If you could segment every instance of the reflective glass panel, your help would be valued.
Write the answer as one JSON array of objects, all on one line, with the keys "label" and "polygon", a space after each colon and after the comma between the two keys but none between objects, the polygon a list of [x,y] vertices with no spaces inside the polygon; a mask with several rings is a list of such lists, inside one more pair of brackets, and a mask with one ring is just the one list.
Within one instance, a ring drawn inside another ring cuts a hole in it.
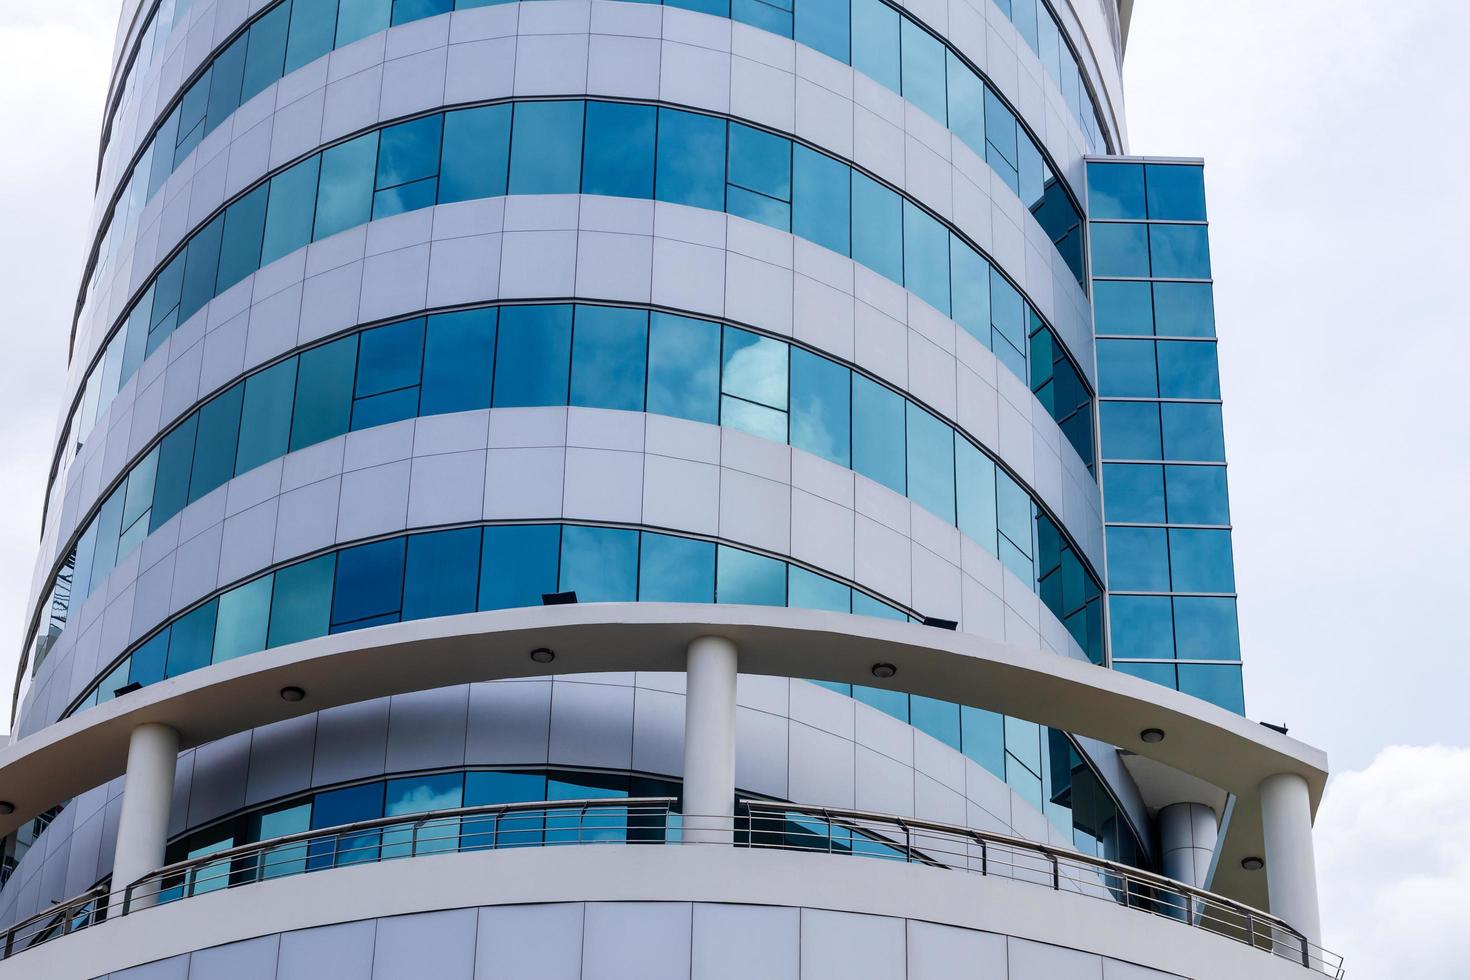
[{"label": "reflective glass panel", "polygon": [[339,626],[387,616],[396,617],[401,607],[405,548],[405,538],[398,537],[342,550],[338,554],[337,569],[332,607],[332,625],[334,630]]},{"label": "reflective glass panel", "polygon": [[1145,658],[1154,659],[1172,659],[1175,655],[1174,633],[1170,598],[1166,596],[1120,596],[1112,596],[1109,601],[1112,653],[1115,659]]},{"label": "reflective glass panel", "polygon": [[541,605],[543,594],[556,592],[560,533],[559,525],[527,525],[521,526],[485,527],[484,533],[478,609],[485,610]]},{"label": "reflective glass panel", "polygon": [[510,194],[574,194],[580,191],[584,103],[580,101],[552,101],[548,102],[524,102],[515,104],[508,185]]},{"label": "reflective glass panel", "polygon": [[721,545],[717,548],[717,574],[716,591],[717,601],[723,604],[739,604],[781,606],[786,605],[786,567],[784,561]]},{"label": "reflective glass panel", "polygon": [[576,592],[579,602],[628,602],[637,600],[638,554],[638,531],[611,528],[567,525],[562,529],[559,591]]},{"label": "reflective glass panel", "polygon": [[[1146,168],[1148,217],[1158,220],[1202,221],[1206,219],[1203,168],[1192,165],[1147,164]],[[1092,164],[1089,168],[1090,174],[1100,168]]]},{"label": "reflective glass panel", "polygon": [[1162,341],[1157,341],[1157,352],[1159,376],[1159,395],[1165,398],[1185,398],[1212,399],[1220,397],[1218,364],[1215,344],[1208,341]]},{"label": "reflective glass panel", "polygon": [[429,415],[487,408],[490,404],[496,335],[497,309],[491,308],[452,312],[428,317],[420,401],[420,414]]},{"label": "reflective glass panel", "polygon": [[1154,316],[1152,300],[1151,285],[1145,282],[1112,281],[1100,280],[1093,283],[1093,303],[1097,333],[1102,334],[1125,334],[1148,335],[1154,333]]},{"label": "reflective glass panel", "polygon": [[852,382],[853,469],[901,494],[906,493],[905,400],[895,392],[861,375],[853,374]]},{"label": "reflective glass panel", "polygon": [[1090,228],[1093,275],[1102,276],[1146,277],[1150,274],[1148,226],[1143,224],[1092,224]]},{"label": "reflective glass panel", "polygon": [[1164,468],[1168,494],[1168,517],[1171,522],[1185,524],[1229,524],[1228,492],[1225,467],[1216,466],[1186,466],[1172,465]]},{"label": "reflective glass panel", "polygon": [[328,632],[336,561],[336,554],[327,554],[310,560],[285,567],[275,573],[275,593],[271,606],[268,646],[272,648],[324,635]]},{"label": "reflective glass panel", "polygon": [[667,109],[659,109],[655,195],[658,200],[717,211],[724,211],[726,141],[726,122],[720,119]]},{"label": "reflective glass panel", "polygon": [[851,422],[851,371],[837,363],[800,348],[792,347],[790,354],[790,389],[791,407],[790,442],[794,447],[808,451],[843,466],[850,466]]},{"label": "reflective glass panel", "polygon": [[1106,528],[1108,563],[1108,581],[1111,589],[1122,591],[1168,591],[1170,587],[1169,566],[1169,548],[1165,530],[1160,528],[1115,527]]},{"label": "reflective glass panel", "polygon": [[1169,555],[1172,572],[1173,590],[1180,592],[1205,592],[1224,593],[1233,592],[1235,586],[1230,532],[1225,530],[1174,529],[1169,529]]},{"label": "reflective glass panel", "polygon": [[1210,277],[1210,260],[1206,226],[1154,224],[1149,226],[1149,249],[1152,260],[1152,274],[1161,278],[1205,279]]},{"label": "reflective glass panel", "polygon": [[494,406],[501,407],[566,405],[568,397],[568,379],[572,326],[572,307],[568,305],[552,306],[516,306],[504,308],[500,311],[495,371]]},{"label": "reflective glass panel", "polygon": [[407,542],[402,611],[403,621],[472,612],[477,608],[478,582],[481,551],[481,530],[477,527],[408,536]]},{"label": "reflective glass panel", "polygon": [[654,312],[651,317],[648,366],[647,412],[714,424],[719,420],[719,402],[721,333],[716,324],[677,315]]},{"label": "reflective glass panel", "polygon": [[1214,337],[1215,333],[1212,287],[1205,283],[1173,283],[1159,282],[1153,284],[1153,296],[1157,326],[1156,333],[1162,336]]},{"label": "reflective glass panel", "polygon": [[1089,216],[1094,219],[1143,219],[1147,217],[1143,165],[1135,163],[1089,163],[1087,167],[1087,195]]},{"label": "reflective glass panel", "polygon": [[692,602],[709,603],[714,601],[715,545],[709,542],[648,532],[644,532],[641,537],[639,570],[639,602]]},{"label": "reflective glass panel", "polygon": [[1240,660],[1239,637],[1235,598],[1181,597],[1173,598],[1174,625],[1178,656],[1182,659]]},{"label": "reflective glass panel", "polygon": [[648,315],[646,311],[611,307],[577,306],[575,313],[572,354],[570,404],[578,406],[642,412],[644,405],[645,372],[648,350]]},{"label": "reflective glass panel", "polygon": [[653,197],[655,142],[657,111],[655,107],[617,103],[587,102],[582,185],[582,193],[645,199]]},{"label": "reflective glass panel", "polygon": [[445,114],[438,200],[441,204],[503,195],[506,191],[510,137],[511,105],[498,105],[454,111]]}]

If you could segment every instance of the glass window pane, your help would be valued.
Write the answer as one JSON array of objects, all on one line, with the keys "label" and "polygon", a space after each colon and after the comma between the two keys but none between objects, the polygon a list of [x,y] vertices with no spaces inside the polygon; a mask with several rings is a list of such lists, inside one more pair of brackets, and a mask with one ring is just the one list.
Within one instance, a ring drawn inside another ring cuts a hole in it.
[{"label": "glass window pane", "polygon": [[905,400],[895,392],[861,375],[854,374],[852,379],[853,469],[901,494],[906,493]]},{"label": "glass window pane", "polygon": [[907,403],[907,451],[909,496],[922,507],[951,525],[956,521],[955,496],[954,432],[947,424],[914,404]]},{"label": "glass window pane", "polygon": [[1103,456],[1118,459],[1134,459],[1149,460],[1162,458],[1159,405],[1152,402],[1101,402],[1099,408]]},{"label": "glass window pane", "polygon": [[357,399],[353,403],[351,430],[355,431],[405,420],[416,416],[418,404],[418,387],[414,387]]},{"label": "glass window pane", "polygon": [[393,9],[392,24],[398,25],[450,12],[455,9],[454,0],[393,0]]},{"label": "glass window pane", "polygon": [[309,243],[314,219],[319,172],[321,160],[320,155],[316,155],[271,178],[261,260],[263,266]]},{"label": "glass window pane", "polygon": [[787,374],[788,345],[780,341],[727,325],[724,329],[722,388],[724,393],[784,411],[787,406],[788,383]]},{"label": "glass window pane", "polygon": [[1175,655],[1174,636],[1170,600],[1168,596],[1114,596],[1109,600],[1112,656],[1115,660],[1139,658],[1158,659],[1172,659]]},{"label": "glass window pane", "polygon": [[901,92],[900,63],[900,16],[896,10],[877,0],[852,0],[852,64],[854,68],[895,92]]},{"label": "glass window pane", "polygon": [[960,750],[962,746],[960,705],[920,695],[911,695],[910,700],[910,722],[914,727],[956,750]]},{"label": "glass window pane", "polygon": [[557,576],[561,526],[552,525],[494,526],[484,528],[478,608],[484,610],[542,605],[542,595],[558,591]]},{"label": "glass window pane", "polygon": [[852,589],[852,612],[856,615],[863,615],[898,622],[909,622],[910,618],[906,613],[857,589]]},{"label": "glass window pane", "polygon": [[177,322],[181,324],[206,305],[215,295],[224,221],[222,216],[213,220],[190,239],[187,249]]},{"label": "glass window pane", "polygon": [[903,230],[905,285],[912,292],[947,316],[950,311],[950,267],[949,254],[950,234],[944,226],[906,199],[903,205]]},{"label": "glass window pane", "polygon": [[572,525],[566,525],[562,530],[559,591],[577,593],[579,602],[628,602],[637,600],[638,532],[630,530]]},{"label": "glass window pane", "polygon": [[1017,126],[1012,112],[992,89],[987,87],[985,91],[985,114],[986,136],[988,146],[986,158],[995,167],[1002,162],[1010,172],[1001,174],[1014,189],[1019,192],[1017,169],[1018,163]]},{"label": "glass window pane", "polygon": [[1166,403],[1161,405],[1164,457],[1173,460],[1225,461],[1221,407],[1217,404]]},{"label": "glass window pane", "polygon": [[1175,636],[1179,659],[1203,659],[1240,660],[1240,654],[1236,600],[1231,598],[1197,597],[1175,597],[1173,601]]},{"label": "glass window pane", "polygon": [[1229,524],[1228,494],[1225,468],[1218,466],[1171,466],[1164,467],[1168,496],[1168,520],[1180,524]]},{"label": "glass window pane", "polygon": [[371,215],[378,142],[378,132],[371,132],[345,143],[328,148],[321,154],[321,174],[317,197],[316,219],[312,240],[319,240],[368,221]]},{"label": "glass window pane", "polygon": [[218,271],[217,292],[223,292],[259,269],[269,191],[269,186],[262,185],[232,205],[226,210]]},{"label": "glass window pane", "polygon": [[496,309],[490,308],[440,314],[428,317],[420,401],[420,415],[430,415],[488,408],[490,404],[496,335]]},{"label": "glass window pane", "polygon": [[[147,522],[141,520],[152,505],[156,481],[156,474],[159,456],[159,449],[155,448],[146,455],[132,470],[128,475],[121,521],[121,526],[125,532],[136,524],[140,524],[146,530]],[[120,548],[119,555],[126,555],[128,549]]]},{"label": "glass window pane", "polygon": [[255,22],[249,30],[247,51],[243,75],[241,102],[247,102],[282,76],[287,45],[287,30],[290,18],[290,6],[283,4],[271,10]]},{"label": "glass window pane", "polygon": [[363,331],[360,336],[354,395],[359,398],[417,385],[420,380],[425,321],[422,317]]},{"label": "glass window pane", "polygon": [[495,371],[494,405],[498,407],[554,406],[567,404],[572,322],[572,307],[568,305],[506,307],[500,312]]},{"label": "glass window pane", "polygon": [[[1007,540],[1025,556],[1029,558],[1032,554],[1032,502],[1028,493],[1007,474],[998,470],[996,483],[997,497],[997,524],[1002,540]],[[1029,581],[1030,576],[1017,574],[1025,581]]]},{"label": "glass window pane", "polygon": [[1154,465],[1120,464],[1109,463],[1104,466],[1104,494],[1106,519],[1111,522],[1142,523],[1165,523],[1163,467]]},{"label": "glass window pane", "polygon": [[585,144],[582,181],[582,193],[648,199],[653,195],[656,119],[656,107],[594,101],[587,103]]},{"label": "glass window pane", "polygon": [[170,635],[170,631],[166,628],[152,637],[141,646],[134,650],[131,656],[127,683],[137,683],[146,686],[162,681],[166,675],[166,661]]},{"label": "glass window pane", "polygon": [[[409,815],[463,807],[464,773],[452,772],[407,777],[387,780],[384,816]],[[425,831],[431,837],[434,833],[434,828],[430,827]]]},{"label": "glass window pane", "polygon": [[982,546],[993,556],[997,553],[997,529],[995,463],[966,439],[956,439],[957,522],[961,532]]},{"label": "glass window pane", "polygon": [[1160,283],[1153,283],[1153,297],[1157,327],[1156,333],[1163,336],[1214,337],[1215,333],[1212,287],[1205,283]]},{"label": "glass window pane", "polygon": [[190,482],[189,502],[194,502],[225,483],[233,476],[244,386],[238,383],[203,405],[198,413],[199,420],[194,462]]},{"label": "glass window pane", "polygon": [[1154,342],[1142,340],[1098,340],[1096,344],[1099,394],[1105,397],[1158,397],[1159,391]]},{"label": "glass window pane", "polygon": [[1230,531],[1224,530],[1169,529],[1169,552],[1173,589],[1179,592],[1203,592],[1224,593],[1233,592],[1235,587]]},{"label": "glass window pane", "polygon": [[837,160],[797,143],[793,148],[793,192],[792,229],[795,234],[842,255],[850,255],[851,237],[851,169]]},{"label": "glass window pane", "polygon": [[1135,163],[1090,163],[1087,167],[1087,205],[1090,217],[1094,219],[1143,219],[1148,217],[1145,206],[1144,167]]},{"label": "glass window pane", "polygon": [[506,194],[510,138],[511,106],[507,104],[454,111],[445,114],[438,203],[446,203],[498,196]]},{"label": "glass window pane", "polygon": [[396,618],[402,603],[405,538],[398,537],[342,550],[338,555],[335,589],[332,606],[332,629],[366,619],[392,616]]},{"label": "glass window pane", "polygon": [[953,53],[947,51],[948,125],[950,130],[960,137],[974,153],[983,159],[985,155],[985,123],[984,119],[985,91],[984,84],[978,76]]},{"label": "glass window pane", "polygon": [[1114,668],[1120,672],[1141,678],[1171,689],[1176,688],[1177,681],[1176,666],[1172,663],[1129,663],[1122,662],[1114,664]]},{"label": "glass window pane", "polygon": [[[1146,168],[1148,217],[1159,220],[1204,221],[1206,217],[1202,167],[1192,165],[1148,164]],[[1089,170],[1098,169],[1094,164]]]},{"label": "glass window pane", "polygon": [[643,411],[648,342],[648,313],[642,310],[593,306],[577,306],[575,312],[572,353],[570,403],[577,406],[634,411]]},{"label": "glass window pane", "polygon": [[284,71],[290,73],[332,50],[336,31],[338,0],[293,0]]},{"label": "glass window pane", "polygon": [[909,722],[909,696],[901,691],[896,691],[861,685],[854,685],[852,695],[855,700],[878,710],[905,723]]},{"label": "glass window pane", "polygon": [[340,0],[335,45],[342,47],[355,41],[386,29],[389,25],[391,0]]},{"label": "glass window pane", "polygon": [[779,136],[738,123],[731,123],[729,133],[728,182],[779,201],[789,201],[791,194],[791,142]]},{"label": "glass window pane", "polygon": [[477,607],[478,585],[481,548],[481,529],[464,528],[425,534],[410,535],[407,542],[402,614],[403,621],[473,612]]},{"label": "glass window pane", "polygon": [[714,599],[715,544],[708,542],[643,531],[641,539],[638,600],[648,602],[688,602],[711,603]]},{"label": "glass window pane", "polygon": [[217,663],[265,649],[271,604],[273,576],[267,575],[225,593],[219,597],[214,641],[213,662]]},{"label": "glass window pane", "polygon": [[901,42],[902,94],[906,99],[943,124],[947,120],[946,97],[945,47],[939,40],[927,32],[911,19],[903,18],[901,26]]},{"label": "glass window pane", "polygon": [[241,414],[240,435],[235,462],[235,473],[241,473],[286,454],[289,441],[298,360],[292,357],[250,377],[245,382]]},{"label": "glass window pane", "polygon": [[1210,262],[1207,230],[1205,226],[1191,225],[1155,225],[1149,225],[1149,247],[1152,260],[1152,272],[1155,277],[1166,278],[1205,279],[1210,278]]},{"label": "glass window pane", "polygon": [[372,213],[374,219],[380,219],[411,211],[433,206],[436,200],[437,190],[437,178],[432,177],[382,190],[375,193]]},{"label": "glass window pane", "polygon": [[726,143],[726,122],[721,119],[668,109],[659,109],[655,196],[659,200],[719,211],[724,211]]},{"label": "glass window pane", "polygon": [[1147,335],[1154,333],[1154,316],[1149,282],[1096,281],[1093,285],[1093,302],[1097,333],[1102,334],[1124,334]]},{"label": "glass window pane", "polygon": [[1119,591],[1152,591],[1167,592],[1169,588],[1169,550],[1165,530],[1157,528],[1109,527],[1106,530],[1109,587]]},{"label": "glass window pane", "polygon": [[[862,174],[853,172],[852,180],[852,258],[896,283],[903,283],[903,200],[899,195]],[[872,4],[878,0],[861,0]]]},{"label": "glass window pane", "polygon": [[579,101],[520,102],[515,106],[511,148],[509,194],[576,194],[580,189],[584,102]]},{"label": "glass window pane", "polygon": [[842,365],[800,348],[792,347],[790,357],[790,441],[792,445],[845,467],[851,464],[851,371]]},{"label": "glass window pane", "polygon": [[991,331],[990,320],[991,308],[990,281],[992,273],[988,262],[955,236],[951,235],[949,245],[950,271],[950,286],[952,301],[952,318],[988,349],[991,345]]},{"label": "glass window pane", "polygon": [[327,554],[278,570],[274,575],[275,583],[270,615],[268,646],[272,648],[325,635],[329,630],[331,602],[335,575],[336,554]]},{"label": "glass window pane", "polygon": [[1182,664],[1178,666],[1179,690],[1239,714],[1244,714],[1243,691],[1240,667],[1231,665],[1202,665]]},{"label": "glass window pane", "polygon": [[[188,416],[174,429],[165,436],[160,445],[150,520],[150,531],[155,530],[181,510],[187,502],[197,429],[198,417],[196,413]],[[87,594],[85,588],[76,588],[83,595]]]},{"label": "glass window pane", "polygon": [[717,550],[717,579],[716,594],[718,603],[778,606],[786,605],[786,566],[784,562],[720,544]]},{"label": "glass window pane", "polygon": [[1207,341],[1161,341],[1157,342],[1160,397],[1169,398],[1190,398],[1211,399],[1220,397],[1218,367],[1215,344]]},{"label": "glass window pane", "polygon": [[649,348],[647,412],[714,424],[719,420],[720,349],[721,339],[719,327],[709,322],[655,311],[652,315]]},{"label": "glass window pane", "polygon": [[1104,224],[1093,223],[1090,227],[1093,275],[1101,276],[1147,277],[1150,273],[1148,226],[1143,224]]},{"label": "glass window pane", "polygon": [[320,347],[307,350],[299,357],[296,384],[295,410],[293,415],[290,445],[292,451],[341,435],[348,430],[352,404],[353,382],[357,357],[357,336],[349,336]]},{"label": "glass window pane", "polygon": [[171,678],[209,665],[212,661],[212,647],[215,629],[217,601],[212,600],[204,605],[186,614],[174,622],[170,630],[170,643],[167,662],[167,674]]},{"label": "glass window pane", "polygon": [[844,64],[848,63],[850,51],[850,21],[848,0],[804,0],[794,6],[795,40],[800,44],[818,51]]},{"label": "glass window pane", "polygon": [[962,753],[982,766],[998,778],[1004,779],[1005,763],[1004,717],[994,712],[968,706],[961,706]]},{"label": "glass window pane", "polygon": [[377,163],[376,188],[381,189],[434,177],[438,175],[443,114],[435,114],[385,128],[381,131]]},{"label": "glass window pane", "polygon": [[785,412],[724,395],[721,400],[721,412],[720,425],[783,444],[788,440],[788,419]]},{"label": "glass window pane", "polygon": [[[991,347],[1005,361],[1007,345],[1018,354],[1026,349],[1027,327],[1027,307],[1018,290],[993,267],[990,271],[990,316],[994,342]],[[1025,377],[1024,358],[1018,371],[1014,362],[1007,362],[1018,377]]]},{"label": "glass window pane", "polygon": [[788,594],[787,605],[792,608],[819,610],[848,613],[852,608],[852,589],[844,584],[791,564],[788,570]]}]

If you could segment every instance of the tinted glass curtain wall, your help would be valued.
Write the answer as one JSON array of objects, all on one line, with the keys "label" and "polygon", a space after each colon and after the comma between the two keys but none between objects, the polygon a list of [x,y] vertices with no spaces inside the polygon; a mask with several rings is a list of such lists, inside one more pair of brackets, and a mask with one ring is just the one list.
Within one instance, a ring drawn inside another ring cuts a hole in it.
[{"label": "tinted glass curtain wall", "polygon": [[1089,233],[1092,265],[1112,661],[1116,669],[1195,695],[1237,712],[1244,711],[1203,169],[1200,164],[1144,161],[1091,161],[1088,166]]}]

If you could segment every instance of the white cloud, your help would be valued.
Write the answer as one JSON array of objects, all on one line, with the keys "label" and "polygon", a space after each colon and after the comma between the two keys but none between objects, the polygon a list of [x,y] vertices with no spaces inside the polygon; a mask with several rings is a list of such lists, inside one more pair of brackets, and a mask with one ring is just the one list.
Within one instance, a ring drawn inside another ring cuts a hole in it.
[{"label": "white cloud", "polygon": [[1470,915],[1470,769],[1470,747],[1394,746],[1382,750],[1365,770],[1340,773],[1329,786],[1315,825],[1325,947],[1346,956],[1347,977],[1428,980],[1466,976],[1470,969]]}]

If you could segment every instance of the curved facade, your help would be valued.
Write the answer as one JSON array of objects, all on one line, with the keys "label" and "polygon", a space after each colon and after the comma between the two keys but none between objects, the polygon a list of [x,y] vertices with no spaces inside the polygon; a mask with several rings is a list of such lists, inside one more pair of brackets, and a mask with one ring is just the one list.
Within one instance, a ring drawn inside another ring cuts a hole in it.
[{"label": "curved facade", "polygon": [[1010,978],[1278,975],[1340,968],[1319,943],[1309,825],[1326,776],[1321,753],[1243,720],[1230,559],[1202,190],[1197,162],[1124,158],[1119,11],[1108,2],[815,0],[633,3],[616,0],[146,0],[124,4],[104,122],[92,239],[80,296],[9,745],[0,750],[3,976],[255,977],[340,976],[937,977],[979,964]]}]

